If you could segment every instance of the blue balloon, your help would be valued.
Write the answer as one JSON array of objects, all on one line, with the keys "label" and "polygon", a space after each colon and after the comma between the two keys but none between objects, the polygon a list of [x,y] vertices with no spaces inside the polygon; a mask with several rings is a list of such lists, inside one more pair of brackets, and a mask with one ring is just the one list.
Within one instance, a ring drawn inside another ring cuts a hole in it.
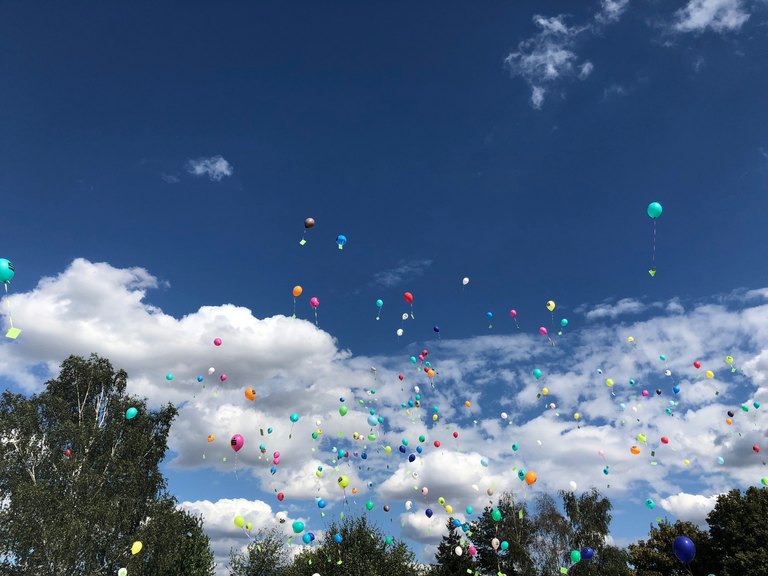
[{"label": "blue balloon", "polygon": [[342,247],[347,243],[347,239],[345,235],[338,235],[336,241],[337,245],[341,248]]},{"label": "blue balloon", "polygon": [[340,533],[336,533],[333,538],[336,543],[342,543],[343,539],[342,535]]},{"label": "blue balloon", "polygon": [[402,445],[399,447],[399,451],[404,454],[406,453],[406,447]]},{"label": "blue balloon", "polygon": [[322,498],[317,501],[317,503],[318,507],[322,509],[326,507],[326,501]]},{"label": "blue balloon", "polygon": [[592,559],[595,553],[595,551],[590,547],[586,547],[581,549],[581,559],[584,560],[588,560]]},{"label": "blue balloon", "polygon": [[376,427],[379,423],[378,419],[375,415],[371,415],[367,417],[368,424],[372,427]]},{"label": "blue balloon", "polygon": [[433,516],[433,512],[432,509],[428,508],[425,511],[425,515],[429,518],[431,518]]},{"label": "blue balloon", "polygon": [[678,536],[673,543],[673,551],[678,560],[682,563],[685,564],[692,562],[695,556],[695,545],[688,537],[682,536]]},{"label": "blue balloon", "polygon": [[461,524],[460,520],[454,518],[453,521],[454,528],[455,527],[460,527],[462,523]]},{"label": "blue balloon", "polygon": [[273,466],[270,470],[271,474],[274,475],[275,475],[277,471],[277,467],[275,466]]},{"label": "blue balloon", "polygon": [[198,383],[199,382],[203,382],[203,376],[199,375],[197,378]]},{"label": "blue balloon", "polygon": [[362,452],[360,456],[363,460],[367,459],[368,456],[366,452]]},{"label": "blue balloon", "polygon": [[416,458],[416,455],[412,453],[413,454],[410,454],[408,458],[409,462],[414,462]]},{"label": "blue balloon", "polygon": [[440,330],[439,326],[435,326],[434,325],[433,330],[435,333],[439,333],[440,331]]},{"label": "blue balloon", "polygon": [[302,537],[303,542],[306,544],[310,544],[312,540],[312,539],[309,533],[305,533]]},{"label": "blue balloon", "polygon": [[493,317],[493,313],[491,312],[486,312],[486,316],[488,319],[492,319]]}]

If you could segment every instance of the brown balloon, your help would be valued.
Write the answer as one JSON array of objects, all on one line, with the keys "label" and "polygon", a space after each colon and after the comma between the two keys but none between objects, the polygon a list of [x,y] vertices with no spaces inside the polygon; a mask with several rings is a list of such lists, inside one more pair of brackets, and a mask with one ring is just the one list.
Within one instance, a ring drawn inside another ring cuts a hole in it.
[{"label": "brown balloon", "polygon": [[305,229],[309,229],[315,226],[315,220],[312,218],[306,218],[304,222]]}]

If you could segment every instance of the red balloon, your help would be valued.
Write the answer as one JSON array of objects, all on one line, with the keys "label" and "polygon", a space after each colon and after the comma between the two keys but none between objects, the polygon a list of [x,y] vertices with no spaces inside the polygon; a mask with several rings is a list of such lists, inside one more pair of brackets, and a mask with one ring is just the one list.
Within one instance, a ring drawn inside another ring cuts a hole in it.
[{"label": "red balloon", "polygon": [[458,438],[459,434],[456,430],[454,433],[453,431],[453,436],[454,438]]},{"label": "red balloon", "polygon": [[661,442],[666,445],[667,443],[668,445],[669,441],[667,437],[663,436],[662,438],[661,436]]},{"label": "red balloon", "polygon": [[412,303],[414,298],[411,292],[405,292],[403,298],[404,296],[404,300],[408,303]]},{"label": "red balloon", "polygon": [[434,441],[434,446],[437,448],[439,448],[441,444],[439,440],[435,440],[437,441]]},{"label": "red balloon", "polygon": [[70,457],[71,455],[71,451],[70,449],[66,449],[65,451],[65,455],[66,457]]},{"label": "red balloon", "polygon": [[701,364],[698,360],[693,362],[693,366],[697,369],[699,369],[701,366]]},{"label": "red balloon", "polygon": [[284,499],[284,494],[281,492],[280,491],[277,495],[277,499],[282,502]]},{"label": "red balloon", "polygon": [[404,380],[404,376],[403,374],[399,374],[399,380],[403,381]]},{"label": "red balloon", "polygon": [[428,355],[428,351],[427,349],[423,349],[421,352],[422,355],[426,357]]},{"label": "red balloon", "polygon": [[760,451],[760,449],[758,445],[754,445],[753,447],[753,451],[756,453],[759,453]]}]

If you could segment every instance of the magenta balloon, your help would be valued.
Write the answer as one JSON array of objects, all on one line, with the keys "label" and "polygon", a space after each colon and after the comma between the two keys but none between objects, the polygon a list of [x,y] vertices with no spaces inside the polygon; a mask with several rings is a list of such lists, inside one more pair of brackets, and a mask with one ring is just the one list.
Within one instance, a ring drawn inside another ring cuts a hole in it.
[{"label": "magenta balloon", "polygon": [[547,335],[548,333],[547,329],[543,326],[539,328],[539,333],[543,335]]},{"label": "magenta balloon", "polygon": [[517,316],[517,311],[515,309],[511,309],[510,311],[510,315],[513,319],[514,318]]},{"label": "magenta balloon", "polygon": [[244,444],[244,440],[243,436],[239,434],[235,434],[231,439],[230,443],[233,450],[237,452],[241,449]]},{"label": "magenta balloon", "polygon": [[314,308],[318,308],[320,303],[318,298],[316,297],[312,297],[310,300],[310,305]]}]

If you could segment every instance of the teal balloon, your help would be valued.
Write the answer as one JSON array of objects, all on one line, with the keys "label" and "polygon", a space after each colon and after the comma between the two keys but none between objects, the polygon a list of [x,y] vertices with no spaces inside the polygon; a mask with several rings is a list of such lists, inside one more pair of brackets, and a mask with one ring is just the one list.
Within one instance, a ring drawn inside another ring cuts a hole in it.
[{"label": "teal balloon", "polygon": [[581,552],[578,550],[572,550],[570,555],[571,561],[574,565],[575,564],[581,561]]},{"label": "teal balloon", "polygon": [[376,302],[376,306],[380,308],[383,307],[383,300],[379,299]]},{"label": "teal balloon", "polygon": [[13,265],[9,260],[4,258],[0,258],[0,282],[6,283],[10,281],[13,277],[15,273],[15,269]]},{"label": "teal balloon", "polygon": [[291,422],[295,423],[296,422],[299,420],[299,415],[295,413],[294,413],[290,415],[290,418]]},{"label": "teal balloon", "polygon": [[501,549],[505,551],[508,549],[509,545],[510,544],[506,541],[502,541],[500,545]]},{"label": "teal balloon", "polygon": [[662,207],[660,203],[656,202],[653,202],[648,205],[647,212],[649,216],[653,219],[658,218],[662,213]]},{"label": "teal balloon", "polygon": [[131,407],[127,409],[125,416],[128,420],[132,419],[138,414],[138,410],[135,407]]},{"label": "teal balloon", "polygon": [[493,521],[498,522],[500,521],[502,516],[501,512],[497,509],[494,509],[491,514]]},{"label": "teal balloon", "polygon": [[541,378],[542,374],[541,370],[537,368],[533,370],[533,375],[537,380]]},{"label": "teal balloon", "polygon": [[386,544],[388,545],[392,544],[393,540],[394,539],[390,536],[387,536],[385,539]]},{"label": "teal balloon", "polygon": [[365,505],[367,510],[369,511],[373,509],[374,505],[373,501],[369,500],[368,500]]},{"label": "teal balloon", "polygon": [[560,320],[562,321],[560,322],[562,327],[566,327],[568,324],[568,320],[564,318],[564,319]]},{"label": "teal balloon", "polygon": [[297,534],[298,534],[304,531],[305,527],[304,523],[300,521],[294,521],[292,525],[293,532]]}]

